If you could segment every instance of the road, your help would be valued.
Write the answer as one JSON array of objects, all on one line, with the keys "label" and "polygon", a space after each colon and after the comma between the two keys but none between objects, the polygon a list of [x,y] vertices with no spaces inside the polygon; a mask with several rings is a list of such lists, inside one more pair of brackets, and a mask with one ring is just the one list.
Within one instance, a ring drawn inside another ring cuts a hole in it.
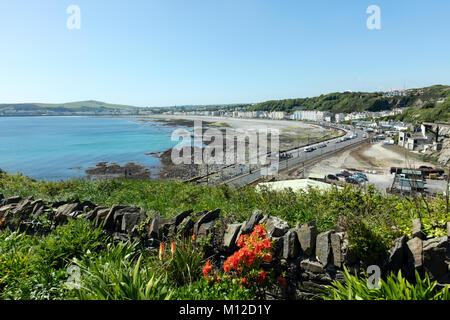
[{"label": "road", "polygon": [[[267,166],[254,171],[251,173],[245,173],[232,178],[222,183],[238,187],[242,187],[252,183],[266,176],[268,171],[273,175],[281,171],[294,168],[300,166],[305,163],[310,163],[321,158],[322,157],[333,154],[346,148],[356,147],[369,139],[363,137],[367,134],[362,131],[358,130],[343,129],[346,131],[346,135],[342,137],[332,139],[326,142],[323,142],[311,145],[312,147],[316,147],[315,151],[305,152],[305,146],[282,153],[291,155],[293,157],[278,161],[278,169],[276,165],[271,167]],[[341,142],[340,142],[343,138],[352,136],[356,133],[358,137]],[[320,149],[319,145],[326,145]]]}]

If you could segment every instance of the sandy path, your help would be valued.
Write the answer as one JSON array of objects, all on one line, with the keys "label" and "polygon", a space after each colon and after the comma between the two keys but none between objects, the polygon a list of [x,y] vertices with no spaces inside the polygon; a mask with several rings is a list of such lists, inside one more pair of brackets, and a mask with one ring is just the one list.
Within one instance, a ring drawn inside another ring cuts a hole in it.
[{"label": "sandy path", "polygon": [[390,167],[406,167],[417,168],[422,165],[433,166],[435,165],[428,163],[409,157],[407,157],[403,154],[387,148],[381,144],[364,145],[356,149],[346,151],[335,156],[329,158],[320,162],[311,168],[311,172],[317,173],[323,170],[338,170],[345,169],[374,170],[380,173],[389,174],[390,172]]},{"label": "sandy path", "polygon": [[[399,152],[389,149],[382,144],[376,144],[364,145],[356,149],[348,150],[330,158],[323,160],[306,170],[306,176],[311,173],[318,174],[335,174],[341,171],[342,169],[368,171],[376,171],[375,174],[366,172],[369,180],[369,184],[373,184],[378,189],[384,191],[392,185],[393,177],[390,173],[390,167],[398,167],[417,168],[423,165],[434,167],[434,165],[429,163],[424,162],[411,157],[407,157],[404,153]],[[440,190],[441,186],[439,185],[436,190]]]}]

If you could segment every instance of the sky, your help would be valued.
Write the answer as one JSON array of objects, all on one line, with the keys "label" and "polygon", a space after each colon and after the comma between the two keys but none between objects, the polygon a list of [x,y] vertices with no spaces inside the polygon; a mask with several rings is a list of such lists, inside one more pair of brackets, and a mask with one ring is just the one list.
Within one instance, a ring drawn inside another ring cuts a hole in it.
[{"label": "sky", "polygon": [[[305,1],[299,0],[94,0],[0,0],[0,103],[46,102],[51,103],[91,100],[139,106],[163,106],[205,104],[253,103],[275,99],[310,97],[331,92],[354,91],[374,91],[422,87],[437,84],[450,84],[450,18],[450,0],[421,1],[413,0],[348,0],[344,1],[326,0]],[[369,29],[366,22],[372,14],[365,12],[371,4],[380,7],[380,29]],[[79,20],[73,20],[73,12],[66,12],[70,5],[76,5],[80,10]],[[79,29],[69,29],[67,21],[80,21]]]}]

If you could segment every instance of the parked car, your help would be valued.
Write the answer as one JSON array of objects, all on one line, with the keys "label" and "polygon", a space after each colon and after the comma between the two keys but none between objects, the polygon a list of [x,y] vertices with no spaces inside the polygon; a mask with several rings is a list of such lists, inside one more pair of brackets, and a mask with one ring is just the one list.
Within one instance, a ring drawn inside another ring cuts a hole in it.
[{"label": "parked car", "polygon": [[341,170],[341,173],[345,175],[346,176],[352,176],[353,174],[353,173],[346,170]]},{"label": "parked car", "polygon": [[364,181],[368,181],[362,177],[358,176],[353,176],[350,178],[354,179],[357,183],[363,183]]},{"label": "parked car", "polygon": [[327,179],[332,180],[340,181],[339,180],[339,179],[336,175],[330,174],[328,174],[327,177]]},{"label": "parked car", "polygon": [[366,181],[368,181],[368,180],[367,176],[363,173],[359,172],[356,172],[352,175],[359,177],[360,177]]},{"label": "parked car", "polygon": [[336,174],[335,175],[335,176],[340,177],[345,177],[343,178],[347,177],[351,177],[352,175],[351,173],[345,172],[341,172]]},{"label": "parked car", "polygon": [[359,182],[353,177],[346,177],[345,180],[347,183],[355,184],[359,184]]}]

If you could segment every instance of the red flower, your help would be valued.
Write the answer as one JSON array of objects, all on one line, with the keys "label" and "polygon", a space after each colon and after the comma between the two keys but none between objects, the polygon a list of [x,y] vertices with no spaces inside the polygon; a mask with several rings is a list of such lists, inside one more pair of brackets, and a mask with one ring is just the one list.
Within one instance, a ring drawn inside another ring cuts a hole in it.
[{"label": "red flower", "polygon": [[281,284],[285,289],[287,285],[286,283],[286,279],[284,277],[280,275],[277,279]]},{"label": "red flower", "polygon": [[212,268],[210,264],[210,261],[208,260],[205,265],[203,269],[203,272],[205,279],[208,275],[212,270]]},{"label": "red flower", "polygon": [[258,235],[259,237],[264,238],[266,237],[266,234],[265,229],[263,225],[257,225],[254,227],[254,231],[253,233],[254,235]]},{"label": "red flower", "polygon": [[273,258],[272,254],[270,252],[266,254],[264,258],[264,261],[267,262],[271,262]]},{"label": "red flower", "polygon": [[244,284],[249,285],[250,282],[256,282],[263,284],[267,279],[267,274],[263,269],[253,277],[252,275],[250,279],[242,277],[249,274],[247,273],[256,267],[257,269],[262,262],[271,262],[273,257],[271,253],[272,245],[271,241],[267,237],[264,225],[256,225],[253,231],[250,235],[241,235],[236,243],[240,249],[232,255],[228,257],[224,264],[224,269],[225,273],[231,273],[234,269],[241,278],[241,286]]},{"label": "red flower", "polygon": [[248,238],[248,236],[246,235],[241,235],[238,240],[237,242],[237,246],[240,247],[242,247],[244,244],[244,240],[245,242]]},{"label": "red flower", "polygon": [[258,276],[257,280],[259,284],[261,284],[266,280],[267,274],[264,270],[261,270],[261,271]]}]

